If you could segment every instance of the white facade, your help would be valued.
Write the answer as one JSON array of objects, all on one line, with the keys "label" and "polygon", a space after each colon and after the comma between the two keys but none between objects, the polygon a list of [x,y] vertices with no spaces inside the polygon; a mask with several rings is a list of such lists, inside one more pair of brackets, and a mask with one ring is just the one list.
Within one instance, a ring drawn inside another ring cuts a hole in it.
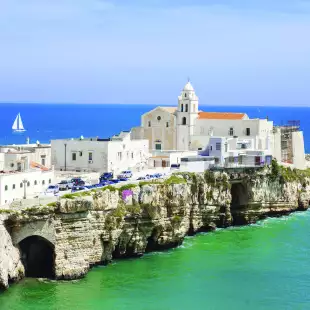
[{"label": "white facade", "polygon": [[[149,139],[151,150],[201,151],[206,149],[212,137],[235,138],[252,141],[251,147],[247,152],[252,152],[252,157],[255,151],[259,153],[267,151],[280,162],[284,161],[283,156],[281,131],[274,127],[273,122],[266,119],[250,119],[247,114],[243,113],[217,112],[204,112],[199,110],[199,105],[198,98],[190,82],[188,82],[183,89],[178,99],[178,103],[177,107],[158,107],[143,115],[142,118],[141,127],[137,127],[133,129],[135,139]],[[298,130],[292,137],[292,149],[294,161],[294,166],[303,169],[305,165],[304,141],[302,132]]]},{"label": "white facade", "polygon": [[195,151],[166,151],[154,151],[153,150],[152,155],[149,159],[149,168],[154,168],[163,167],[163,168],[167,167],[171,167],[171,165],[180,164],[181,162],[181,158],[189,156],[197,156],[199,152]]},{"label": "white facade", "polygon": [[272,156],[271,144],[267,141],[266,145],[261,146],[261,148],[257,148],[257,142],[255,138],[249,139],[232,138],[220,137],[211,137],[209,144],[205,151],[201,152],[203,154],[210,157],[215,158],[215,165],[228,168],[235,167],[249,167],[262,166],[266,164],[271,164]]},{"label": "white facade", "polygon": [[94,172],[109,172],[118,173],[124,170],[130,170],[139,171],[147,168],[149,155],[149,141],[144,139],[132,140],[130,132],[121,132],[121,133],[108,139],[90,138],[55,140],[51,140],[52,152],[52,163],[55,167],[56,170],[69,171]]},{"label": "white facade", "polygon": [[4,173],[0,173],[0,205],[8,204],[18,199],[28,198],[32,198],[40,193],[45,191],[49,185],[54,183],[55,178],[53,170],[47,171],[42,171],[38,170],[36,171],[18,172]]},{"label": "white facade", "polygon": [[47,169],[51,169],[51,146],[48,144],[24,144],[22,145],[12,145],[0,146],[0,171],[23,171],[28,170],[31,164],[36,164],[44,166]]},{"label": "white facade", "polygon": [[215,165],[215,161],[213,157],[207,156],[189,156],[191,157],[186,157],[181,159],[180,167],[180,171],[183,172],[192,172],[199,173],[203,172],[211,167]]}]

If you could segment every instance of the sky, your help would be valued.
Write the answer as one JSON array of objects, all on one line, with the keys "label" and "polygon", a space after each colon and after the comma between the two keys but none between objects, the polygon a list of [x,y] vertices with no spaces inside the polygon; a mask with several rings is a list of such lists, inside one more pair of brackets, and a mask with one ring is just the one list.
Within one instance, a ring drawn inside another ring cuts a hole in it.
[{"label": "sky", "polygon": [[310,106],[310,0],[99,0],[0,0],[0,102],[51,103],[107,103],[176,105],[178,96],[189,77],[202,105],[256,105]]}]

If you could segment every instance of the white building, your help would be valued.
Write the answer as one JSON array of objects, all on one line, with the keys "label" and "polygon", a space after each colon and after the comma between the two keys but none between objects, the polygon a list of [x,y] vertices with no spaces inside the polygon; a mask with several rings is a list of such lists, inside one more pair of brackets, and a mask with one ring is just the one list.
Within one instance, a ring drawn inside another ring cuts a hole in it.
[{"label": "white building", "polygon": [[[136,127],[132,129],[132,135],[133,139],[148,139],[150,143],[150,150],[156,150],[201,151],[206,149],[212,137],[237,138],[237,141],[250,140],[252,144],[247,154],[254,154],[253,151],[261,152],[262,151],[271,152],[271,155],[280,162],[286,160],[283,151],[283,131],[274,127],[273,122],[266,119],[250,119],[247,114],[243,113],[206,112],[200,111],[198,98],[190,82],[188,82],[185,86],[178,98],[178,107],[158,107],[142,115],[141,127]],[[294,166],[302,169],[305,165],[304,142],[302,132],[298,129],[295,134],[290,135],[290,143],[291,162]]]},{"label": "white building", "polygon": [[124,170],[140,171],[148,167],[149,149],[149,141],[145,139],[135,140],[131,140],[131,132],[123,132],[108,139],[92,138],[66,139],[62,140],[51,140],[52,152],[52,163],[55,167],[56,170],[67,171],[90,172],[112,172],[116,174]]},{"label": "white building", "polygon": [[0,146],[0,205],[8,204],[17,199],[32,198],[47,189],[48,185],[54,183],[54,172],[51,163],[51,149],[50,145],[42,145],[38,143],[36,144],[12,145]]},{"label": "white building", "polygon": [[52,168],[51,163],[51,144],[42,144],[38,143],[36,144],[30,144],[10,145],[6,145],[0,146],[0,171],[24,171],[29,169],[29,167],[41,166],[41,168],[45,168],[47,170]]},{"label": "white building", "polygon": [[43,171],[39,169],[35,169],[22,172],[0,172],[0,205],[8,204],[16,200],[26,198],[32,198],[38,195],[46,190],[49,185],[54,183],[55,179],[54,172],[53,170]]}]

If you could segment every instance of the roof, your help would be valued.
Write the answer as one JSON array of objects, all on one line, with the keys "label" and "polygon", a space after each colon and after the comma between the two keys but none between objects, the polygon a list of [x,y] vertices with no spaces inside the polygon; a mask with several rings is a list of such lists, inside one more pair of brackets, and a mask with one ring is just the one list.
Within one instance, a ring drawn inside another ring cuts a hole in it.
[{"label": "roof", "polygon": [[162,106],[158,107],[172,114],[177,110],[177,107],[165,107]]},{"label": "roof", "polygon": [[246,115],[245,113],[240,113],[222,112],[199,112],[198,119],[218,119],[235,120],[239,120],[243,119]]},{"label": "roof", "polygon": [[156,158],[160,159],[169,158],[169,156],[153,156],[149,158],[152,159],[156,159]]},{"label": "roof", "polygon": [[190,82],[186,82],[188,83],[184,86],[183,91],[194,91],[194,89]]}]

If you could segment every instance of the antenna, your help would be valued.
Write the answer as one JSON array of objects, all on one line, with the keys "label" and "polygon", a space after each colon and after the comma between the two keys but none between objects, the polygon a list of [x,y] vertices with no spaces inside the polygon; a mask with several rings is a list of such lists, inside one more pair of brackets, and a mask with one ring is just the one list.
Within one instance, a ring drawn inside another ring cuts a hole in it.
[{"label": "antenna", "polygon": [[188,82],[190,82],[190,77],[188,77]]}]

